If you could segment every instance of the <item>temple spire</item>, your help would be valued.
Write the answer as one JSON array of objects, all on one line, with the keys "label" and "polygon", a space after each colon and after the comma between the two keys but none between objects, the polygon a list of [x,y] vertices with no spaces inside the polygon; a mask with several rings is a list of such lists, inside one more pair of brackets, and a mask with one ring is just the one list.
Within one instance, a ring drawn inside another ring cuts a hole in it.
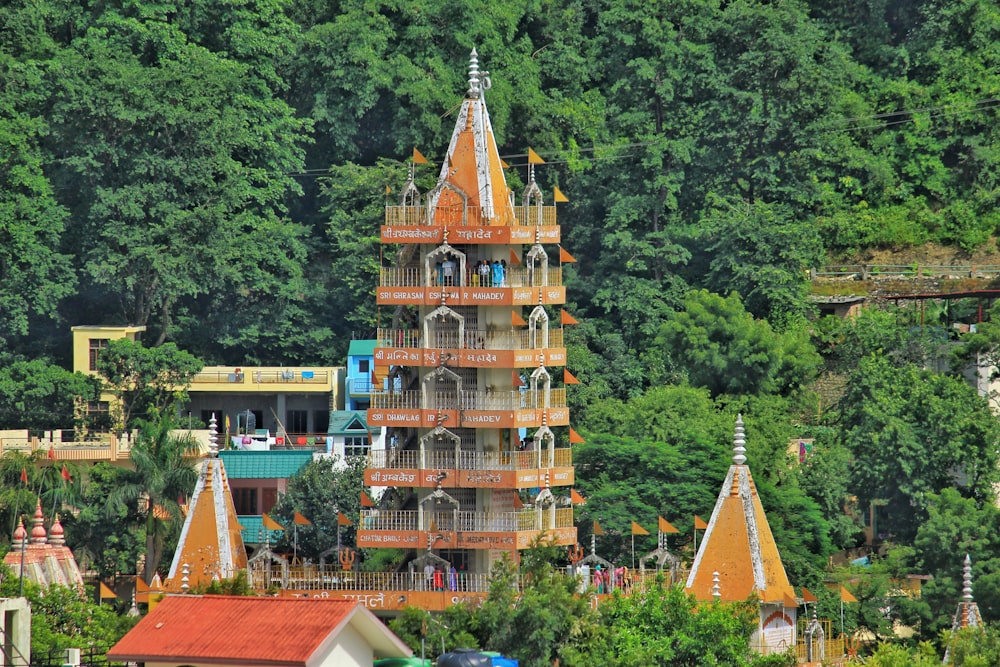
[{"label": "temple spire", "polygon": [[741,414],[739,414],[736,421],[734,440],[734,453],[733,460],[735,465],[744,465],[746,462],[745,436],[744,425]]}]

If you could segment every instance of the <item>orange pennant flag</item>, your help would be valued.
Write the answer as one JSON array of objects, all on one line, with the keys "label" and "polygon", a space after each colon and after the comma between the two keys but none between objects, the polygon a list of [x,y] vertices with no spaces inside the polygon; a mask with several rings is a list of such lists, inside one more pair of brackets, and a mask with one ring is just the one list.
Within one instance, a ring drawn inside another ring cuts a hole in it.
[{"label": "orange pennant flag", "polygon": [[51,445],[47,455],[47,458],[54,461],[56,458],[55,454],[54,449]]},{"label": "orange pennant flag", "polygon": [[840,598],[842,602],[858,602],[857,598],[852,594],[844,587],[840,585]]},{"label": "orange pennant flag", "polygon": [[109,599],[114,599],[118,597],[104,582],[100,582],[99,590],[100,600]]},{"label": "orange pennant flag", "polygon": [[650,535],[649,531],[644,528],[639,524],[633,520],[631,523],[631,535]]},{"label": "orange pennant flag", "polygon": [[63,480],[69,483],[72,483],[72,478],[69,472],[65,463],[64,464],[61,471],[61,476]]},{"label": "orange pennant flag", "polygon": [[521,260],[514,251],[513,249],[509,249],[510,259],[510,265],[519,265],[522,263]]},{"label": "orange pennant flag", "polygon": [[568,325],[579,324],[578,320],[577,320],[564,309],[561,309],[561,317],[560,315],[562,325]]},{"label": "orange pennant flag", "polygon": [[570,495],[572,504],[585,504],[586,502],[585,498],[574,489],[571,489],[571,493]]},{"label": "orange pennant flag", "polygon": [[513,369],[512,374],[512,384],[514,388],[518,388],[526,386],[522,380],[518,371]]},{"label": "orange pennant flag", "polygon": [[375,505],[371,498],[362,490],[360,493],[360,501],[362,507],[374,507]]},{"label": "orange pennant flag", "polygon": [[312,522],[299,512],[295,510],[293,519],[294,523],[298,525],[312,525]]},{"label": "orange pennant flag", "polygon": [[25,467],[22,467],[21,476],[20,474],[20,479],[23,484],[28,484],[28,476]]},{"label": "orange pennant flag", "polygon": [[262,523],[264,527],[269,530],[279,530],[284,531],[285,529],[283,526],[274,520],[265,512],[262,516]]},{"label": "orange pennant flag", "polygon": [[413,152],[413,157],[412,157],[414,164],[427,164],[428,160],[424,157],[416,147],[414,147]]},{"label": "orange pennant flag", "polygon": [[337,522],[339,526],[350,526],[354,523],[345,515],[341,512],[338,512]]},{"label": "orange pennant flag", "polygon": [[511,319],[513,327],[522,326],[527,326],[528,324],[518,312],[512,310],[512,314]]},{"label": "orange pennant flag", "polygon": [[523,509],[523,502],[520,497],[516,492],[513,498],[513,505],[515,509]]},{"label": "orange pennant flag", "polygon": [[658,532],[663,533],[679,533],[680,531],[661,516],[658,519]]},{"label": "orange pennant flag", "polygon": [[813,603],[818,602],[818,598],[813,594],[806,588],[802,586],[802,597],[804,602],[809,603]]},{"label": "orange pennant flag", "polygon": [[150,589],[149,585],[147,584],[141,576],[136,576],[136,592],[141,593],[148,592]]},{"label": "orange pennant flag", "polygon": [[528,151],[528,160],[529,164],[543,164],[546,162],[534,151],[529,146]]},{"label": "orange pennant flag", "polygon": [[575,263],[577,260],[567,251],[563,248],[561,246],[559,251],[560,255],[560,261],[563,263]]},{"label": "orange pennant flag", "polygon": [[565,203],[569,201],[568,199],[561,191],[558,187],[554,187],[554,202],[561,203]]},{"label": "orange pennant flag", "polygon": [[569,433],[569,442],[572,444],[581,444],[585,443],[585,439],[584,439],[570,426]]},{"label": "orange pennant flag", "polygon": [[695,515],[694,520],[695,530],[707,530],[708,524],[697,515]]},{"label": "orange pennant flag", "polygon": [[599,524],[597,520],[594,520],[593,527],[593,533],[596,535],[605,535],[604,531]]},{"label": "orange pennant flag", "polygon": [[511,167],[510,166],[507,162],[502,159],[500,159],[501,168],[504,169],[508,169]]},{"label": "orange pennant flag", "polygon": [[580,382],[569,370],[564,368],[564,376],[563,380],[564,384],[568,385],[573,384],[580,384]]}]

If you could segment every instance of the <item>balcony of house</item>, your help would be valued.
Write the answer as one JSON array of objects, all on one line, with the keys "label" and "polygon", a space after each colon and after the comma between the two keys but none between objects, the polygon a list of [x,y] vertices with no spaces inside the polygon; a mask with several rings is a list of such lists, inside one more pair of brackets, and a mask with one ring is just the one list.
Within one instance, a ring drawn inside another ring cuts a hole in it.
[{"label": "balcony of house", "polygon": [[568,425],[569,413],[566,403],[566,390],[562,388],[546,390],[514,390],[443,392],[425,392],[418,390],[372,393],[368,416],[369,426],[399,426],[430,427],[441,425],[450,428],[475,428],[492,427],[501,428],[541,426],[544,419],[548,426]]},{"label": "balcony of house", "polygon": [[375,385],[372,381],[370,376],[359,377],[359,376],[346,378],[345,386],[347,393],[352,397],[367,397],[374,389],[377,385],[380,389],[382,384]]},{"label": "balcony of house", "polygon": [[[477,604],[486,598],[492,581],[489,574],[459,572],[453,577],[447,572],[438,586],[420,570],[397,572],[367,572],[342,568],[338,565],[302,565],[281,567],[280,562],[262,562],[251,563],[247,571],[250,587],[260,592],[277,591],[279,596],[310,597],[356,600],[372,611],[399,611],[409,605],[432,611],[441,611],[455,604],[466,602]],[[590,594],[600,599],[618,590],[627,595],[656,586],[668,586],[685,582],[687,571],[634,571],[604,586],[600,595],[593,586],[590,568],[577,568],[576,576],[580,578],[580,594]],[[517,591],[530,584],[519,577],[514,581]]]},{"label": "balcony of house", "polygon": [[44,455],[46,459],[87,463],[105,461],[114,463],[128,461],[131,449],[131,438],[127,435],[120,437],[110,433],[81,433],[70,430],[60,430],[46,431],[40,434],[33,434],[27,429],[0,430],[0,457],[16,452],[29,457],[38,457]]},{"label": "balcony of house", "polygon": [[363,509],[356,539],[358,547],[375,548],[381,547],[400,548],[466,549],[526,549],[543,534],[557,545],[571,545],[576,543],[576,528],[573,524],[573,507],[525,508],[513,511],[491,512],[444,510],[439,511]]},{"label": "balcony of house", "polygon": [[[575,482],[571,447],[549,449],[545,448],[532,451],[482,452],[458,450],[377,450],[370,452],[364,473],[364,483],[368,486],[395,485],[413,487],[435,488],[439,483],[445,488],[508,488],[524,489],[542,486],[559,487],[572,486]],[[439,480],[439,473],[444,473],[445,477]]]},{"label": "balcony of house", "polygon": [[377,345],[374,356],[376,366],[392,365],[438,367],[444,359],[451,367],[534,368],[540,364],[551,367],[566,365],[563,329],[539,330],[497,330],[493,328],[464,330],[463,335],[456,331],[432,331],[429,338],[425,341],[421,331],[414,329],[381,329],[377,330]]},{"label": "balcony of house", "polygon": [[188,390],[189,392],[260,393],[311,393],[332,391],[335,387],[338,369],[329,367],[318,368],[314,367],[206,367],[195,375]]},{"label": "balcony of house", "polygon": [[440,243],[445,240],[446,227],[449,243],[480,244],[520,244],[537,243],[550,244],[560,242],[560,231],[557,221],[557,206],[534,205],[527,208],[523,206],[514,207],[514,216],[503,219],[498,216],[488,220],[483,215],[480,206],[435,207],[433,215],[426,206],[386,206],[385,223],[381,230],[381,242],[386,243]]}]

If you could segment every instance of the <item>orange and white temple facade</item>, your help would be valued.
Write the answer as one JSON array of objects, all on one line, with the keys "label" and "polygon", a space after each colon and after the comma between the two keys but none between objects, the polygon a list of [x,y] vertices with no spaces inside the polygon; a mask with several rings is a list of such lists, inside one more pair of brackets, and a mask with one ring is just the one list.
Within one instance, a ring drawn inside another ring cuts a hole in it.
[{"label": "orange and white temple facade", "polygon": [[430,555],[457,567],[470,579],[487,574],[492,563],[504,555],[514,556],[541,536],[563,546],[577,543],[569,487],[575,482],[571,451],[565,435],[552,430],[570,425],[565,391],[553,372],[567,362],[559,307],[565,302],[555,205],[545,205],[533,173],[537,159],[529,159],[528,184],[518,203],[507,184],[485,100],[490,81],[471,52],[468,87],[436,186],[422,195],[413,183],[413,166],[398,205],[388,205],[380,236],[385,254],[394,256],[394,266],[383,266],[376,296],[383,320],[374,356],[376,392],[372,394],[367,423],[388,428],[388,448],[374,454],[365,471],[365,486],[391,488],[378,507],[363,510],[357,534],[357,546],[409,549],[415,558]]}]

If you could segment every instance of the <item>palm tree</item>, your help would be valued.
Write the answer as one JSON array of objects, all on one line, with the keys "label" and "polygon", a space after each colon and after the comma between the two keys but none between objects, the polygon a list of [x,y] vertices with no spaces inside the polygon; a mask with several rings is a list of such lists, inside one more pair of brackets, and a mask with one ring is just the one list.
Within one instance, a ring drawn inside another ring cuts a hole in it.
[{"label": "palm tree", "polygon": [[138,503],[139,514],[145,525],[146,551],[144,578],[148,584],[163,555],[165,537],[181,517],[180,507],[175,498],[191,494],[198,475],[192,460],[198,449],[198,442],[190,435],[176,435],[171,432],[177,424],[171,415],[153,415],[152,419],[142,422],[130,453],[130,459],[134,468],[124,481],[109,497],[109,511],[131,503]]}]

